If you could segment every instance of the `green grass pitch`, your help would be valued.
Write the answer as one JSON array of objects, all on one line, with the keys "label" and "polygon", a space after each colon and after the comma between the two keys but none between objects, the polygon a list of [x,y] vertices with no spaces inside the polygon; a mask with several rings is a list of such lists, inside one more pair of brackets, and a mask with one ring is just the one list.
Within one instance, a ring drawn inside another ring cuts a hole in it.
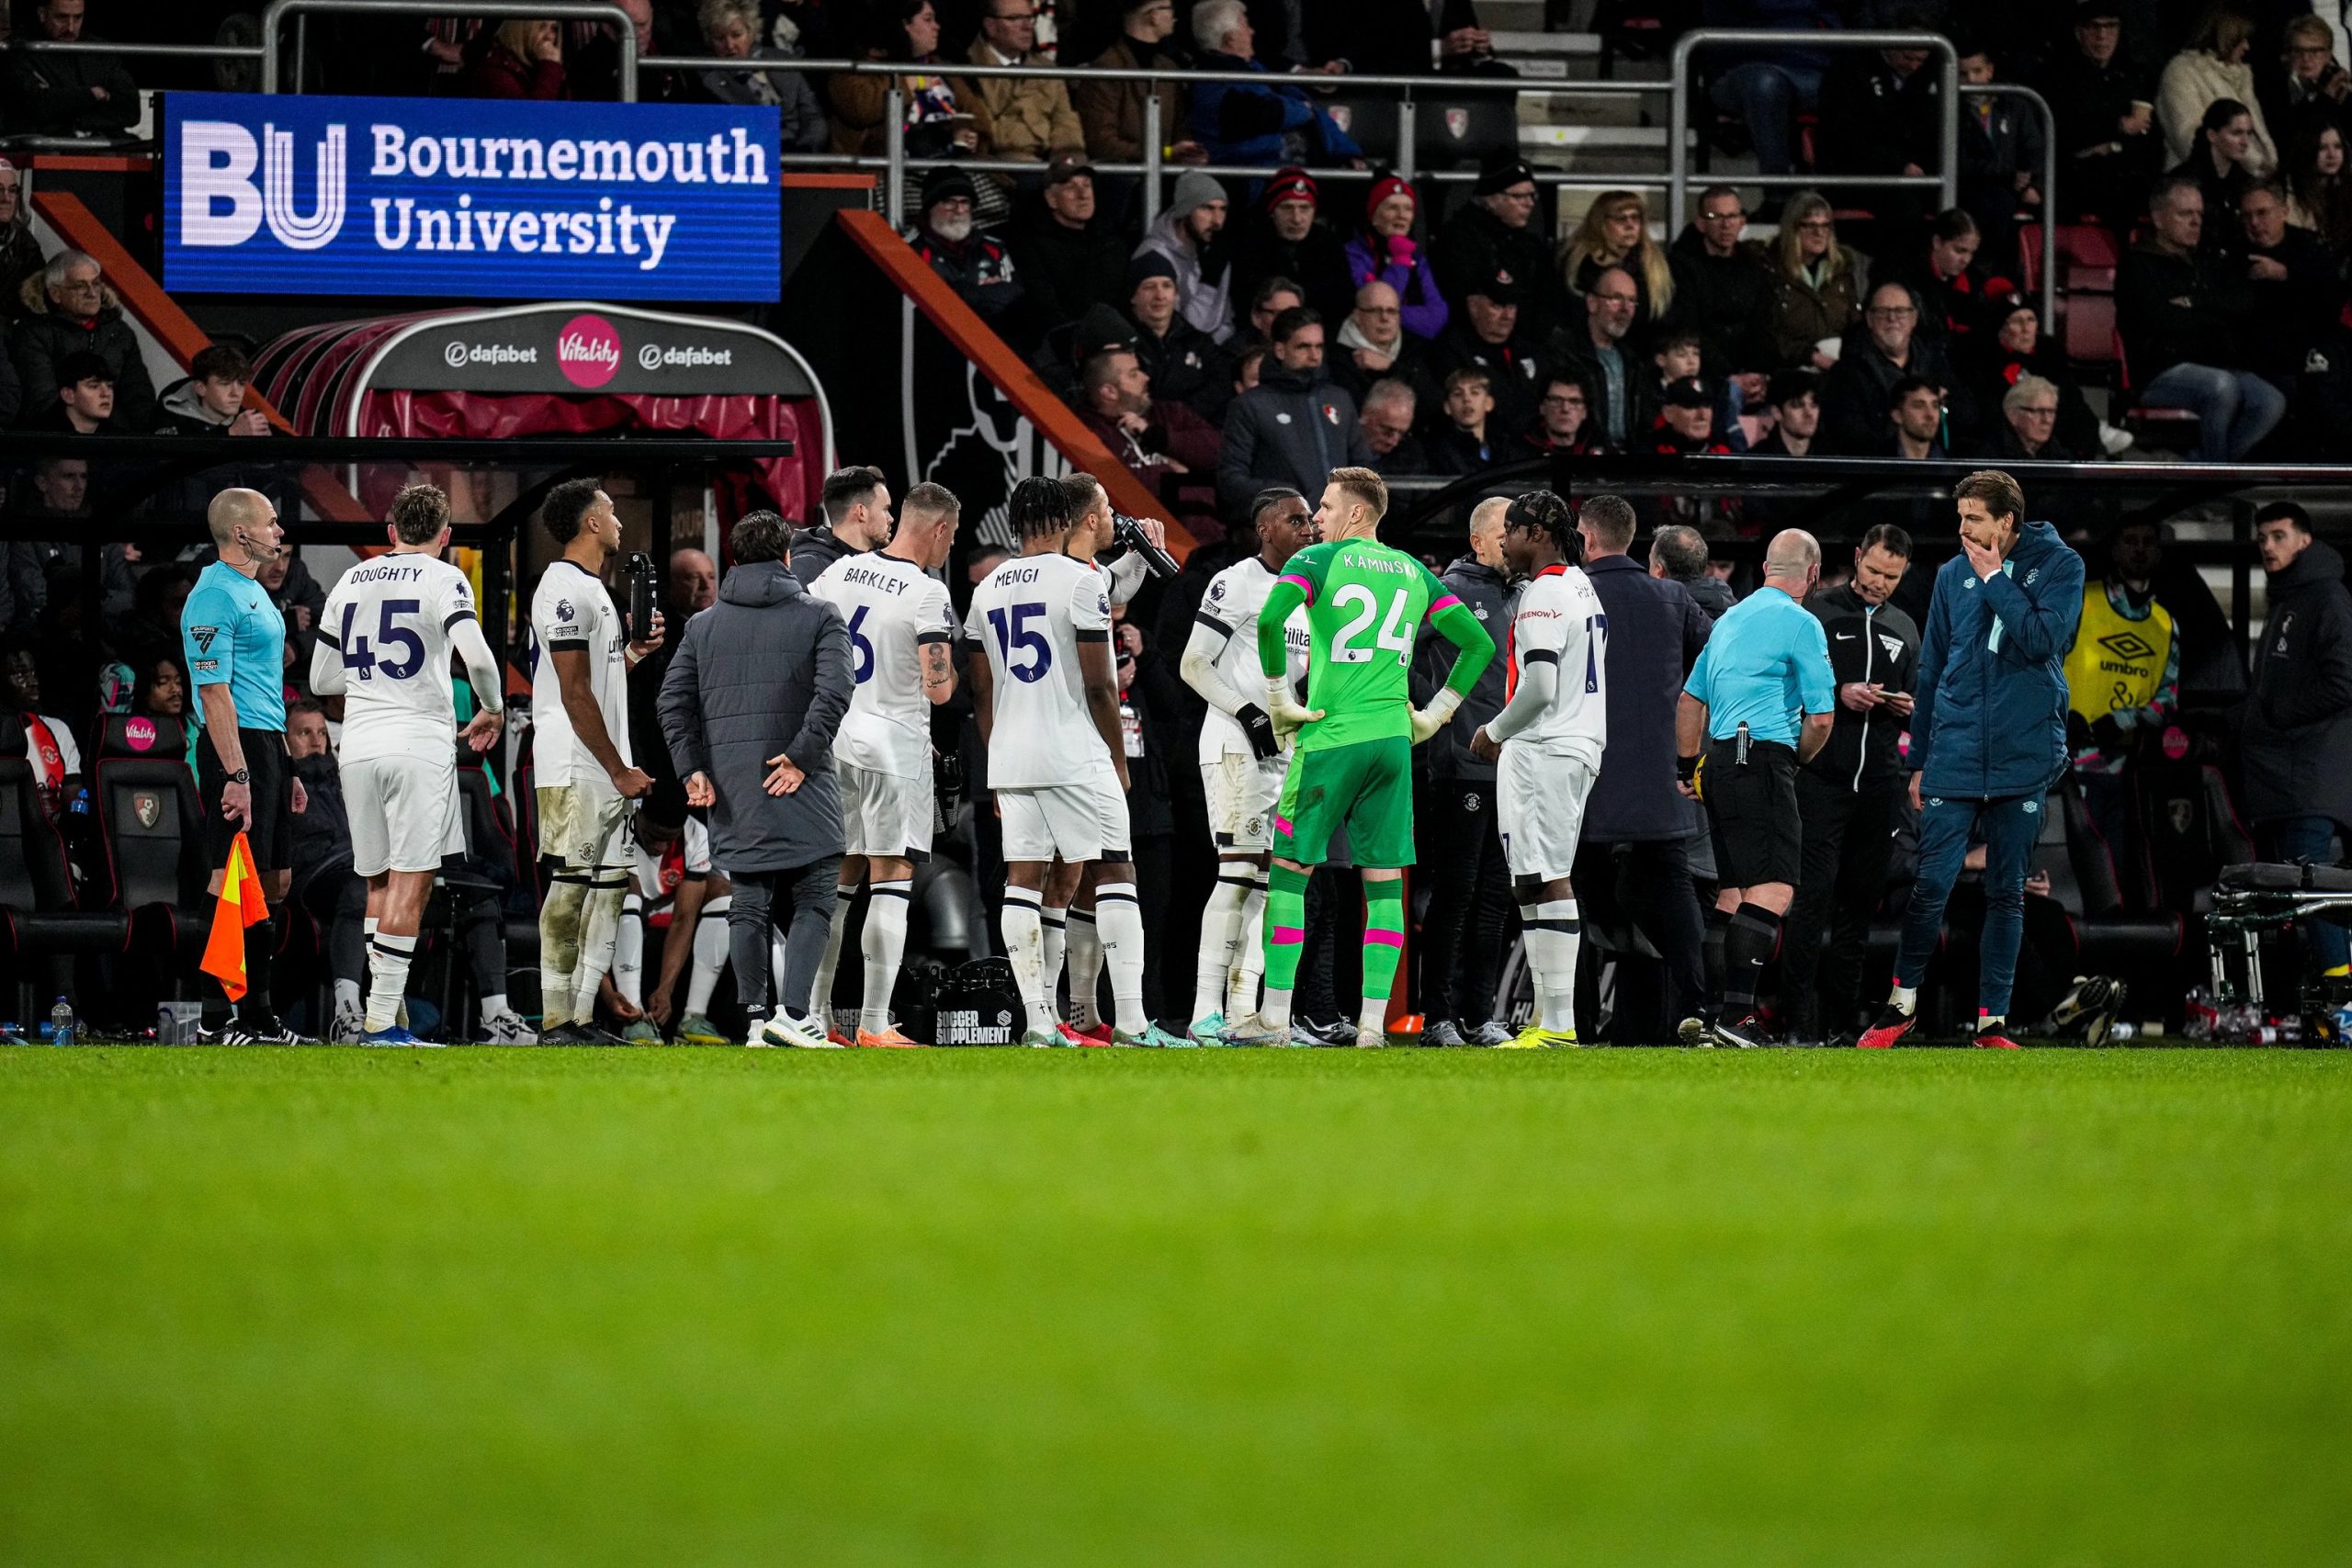
[{"label": "green grass pitch", "polygon": [[2352,1055],[2283,1052],[890,1053],[32,1050],[0,1051],[0,1562],[292,1564],[2285,1564],[2352,1562]]}]

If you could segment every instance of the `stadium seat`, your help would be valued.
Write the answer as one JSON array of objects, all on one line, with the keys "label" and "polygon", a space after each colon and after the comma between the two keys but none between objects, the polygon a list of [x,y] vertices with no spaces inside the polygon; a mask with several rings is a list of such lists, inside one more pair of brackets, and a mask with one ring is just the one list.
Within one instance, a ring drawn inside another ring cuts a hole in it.
[{"label": "stadium seat", "polygon": [[0,759],[0,972],[17,967],[23,960],[119,951],[128,924],[119,913],[78,910],[63,841],[44,809],[30,762],[21,756]]},{"label": "stadium seat", "polygon": [[192,772],[186,762],[187,732],[182,720],[166,716],[107,715],[98,740],[91,786],[97,807],[107,872],[106,892],[95,902],[129,917],[129,945],[164,958],[201,951],[209,867],[202,863],[201,813]]},{"label": "stadium seat", "polygon": [[2118,370],[2119,390],[2128,400],[2121,418],[2136,435],[2146,434],[2156,436],[2159,444],[2177,449],[2195,445],[2201,422],[2197,414],[2189,410],[2160,407],[2143,407],[2131,398],[2134,387],[2120,331],[2113,334],[2112,352]]}]

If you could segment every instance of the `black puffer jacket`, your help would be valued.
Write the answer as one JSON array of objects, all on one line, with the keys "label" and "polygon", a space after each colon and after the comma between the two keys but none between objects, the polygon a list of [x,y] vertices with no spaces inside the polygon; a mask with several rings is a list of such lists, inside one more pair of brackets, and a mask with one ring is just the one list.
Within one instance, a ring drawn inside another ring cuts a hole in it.
[{"label": "black puffer jacket", "polygon": [[98,311],[90,323],[77,322],[54,312],[40,273],[26,277],[18,294],[27,314],[12,327],[8,349],[22,385],[23,407],[28,415],[53,408],[58,403],[58,365],[70,354],[85,351],[98,355],[115,377],[115,423],[122,430],[142,433],[154,429],[158,419],[157,395],[132,330],[112,288],[104,288]]},{"label": "black puffer jacket", "polygon": [[[761,562],[731,569],[721,584],[717,604],[691,618],[664,678],[659,703],[662,729],[680,778],[707,772],[718,795],[709,823],[714,860],[733,872],[775,872],[805,865],[843,851],[843,830],[831,749],[854,690],[848,633],[833,607],[809,596],[783,563]],[[762,789],[772,758],[782,754],[802,770],[806,781],[792,794],[771,797]]]},{"label": "black puffer jacket", "polygon": [[2255,653],[2252,690],[2243,712],[2242,750],[2247,809],[2256,820],[2304,815],[2327,817],[2352,834],[2352,593],[2346,593],[2343,556],[2328,544],[2313,542],[2283,571],[2270,575],[2267,621]]},{"label": "black puffer jacket", "polygon": [[[1431,777],[1469,780],[1493,780],[1497,765],[1473,756],[1468,742],[1480,726],[1499,712],[1506,699],[1506,658],[1498,656],[1490,661],[1448,725],[1428,742],[1426,753]],[[1447,588],[1469,607],[1502,649],[1517,593],[1501,573],[1466,554],[1453,561],[1441,575]],[[1456,653],[1452,644],[1432,631],[1425,619],[1419,633],[1409,687],[1416,705],[1426,704],[1445,682]]]},{"label": "black puffer jacket", "polygon": [[[1805,605],[1824,625],[1836,683],[1875,682],[1889,692],[1912,692],[1920,642],[1918,627],[1907,614],[1891,604],[1871,606],[1849,583],[1815,593]],[[1883,706],[1866,715],[1838,703],[1830,740],[1807,766],[1822,780],[1858,793],[1878,793],[1901,787],[1905,779],[1900,742],[1908,722]]]}]

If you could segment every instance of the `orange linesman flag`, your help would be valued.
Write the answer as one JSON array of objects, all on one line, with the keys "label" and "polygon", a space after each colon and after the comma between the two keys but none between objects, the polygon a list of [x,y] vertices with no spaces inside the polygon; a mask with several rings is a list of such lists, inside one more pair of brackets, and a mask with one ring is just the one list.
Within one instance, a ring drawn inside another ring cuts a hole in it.
[{"label": "orange linesman flag", "polygon": [[246,835],[241,831],[233,838],[200,968],[219,980],[231,1001],[241,1000],[248,989],[243,930],[267,918],[267,908]]}]

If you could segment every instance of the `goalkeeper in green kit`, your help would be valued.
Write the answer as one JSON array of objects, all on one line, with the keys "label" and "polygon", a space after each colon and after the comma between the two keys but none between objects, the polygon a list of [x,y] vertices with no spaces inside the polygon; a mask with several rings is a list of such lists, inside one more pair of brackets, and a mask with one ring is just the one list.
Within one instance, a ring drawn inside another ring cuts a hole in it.
[{"label": "goalkeeper in green kit", "polygon": [[[1375,539],[1388,498],[1383,479],[1370,468],[1334,469],[1315,517],[1320,541],[1292,556],[1259,614],[1259,649],[1270,716],[1277,731],[1297,731],[1296,746],[1274,814],[1271,883],[1265,910],[1265,987],[1259,1015],[1233,1025],[1222,1037],[1235,1046],[1289,1044],[1291,997],[1304,941],[1305,900],[1309,870],[1325,860],[1332,834],[1343,824],[1366,891],[1363,993],[1355,1044],[1383,1046],[1389,995],[1405,939],[1401,869],[1414,862],[1410,749],[1442,728],[1495,653],[1494,644],[1473,613],[1417,559]],[[1408,680],[1418,628],[1423,617],[1459,650],[1446,685],[1424,709],[1411,707]],[[1312,638],[1307,704],[1302,706],[1287,683],[1283,628],[1291,611],[1305,604]]]}]

